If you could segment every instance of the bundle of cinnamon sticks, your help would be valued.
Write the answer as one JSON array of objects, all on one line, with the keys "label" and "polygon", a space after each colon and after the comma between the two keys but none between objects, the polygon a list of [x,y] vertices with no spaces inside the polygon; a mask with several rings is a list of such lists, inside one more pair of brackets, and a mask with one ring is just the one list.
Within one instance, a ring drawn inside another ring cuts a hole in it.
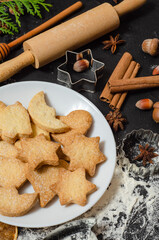
[{"label": "bundle of cinnamon sticks", "polygon": [[[123,87],[124,86],[126,81],[130,82],[129,81],[133,82],[140,68],[140,64],[134,61],[132,56],[130,53],[126,52],[127,53],[124,53],[113,72],[110,77],[101,94],[100,97],[101,100],[106,102],[109,103],[110,108],[114,109],[112,110],[118,109],[119,111],[127,95],[127,92],[129,89],[122,88],[122,91],[120,85],[121,83]],[[117,86],[118,88],[115,87]]]},{"label": "bundle of cinnamon sticks", "polygon": [[100,99],[105,102],[109,103],[109,107],[113,109],[113,110],[118,109],[119,111],[127,95],[128,91],[135,90],[137,90],[149,88],[159,87],[159,75],[154,76],[140,77],[136,77],[137,74],[140,68],[140,64],[134,61],[131,54],[127,52],[125,52],[118,63],[110,77],[103,90],[100,96]]}]

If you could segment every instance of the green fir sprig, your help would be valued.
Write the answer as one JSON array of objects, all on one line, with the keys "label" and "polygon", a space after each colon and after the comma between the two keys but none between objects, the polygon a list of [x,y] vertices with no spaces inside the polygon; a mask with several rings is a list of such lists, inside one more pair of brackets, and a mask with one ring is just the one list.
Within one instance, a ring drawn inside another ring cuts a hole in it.
[{"label": "green fir sprig", "polygon": [[[37,16],[40,18],[42,18],[41,12],[41,8],[43,8],[47,11],[49,12],[49,7],[53,6],[52,5],[45,2],[45,0],[11,0],[7,1],[4,0],[0,1],[0,33],[7,34],[13,34],[18,31],[21,26],[20,16],[25,14],[26,13],[27,13],[34,16],[36,15]],[[12,12],[14,17],[15,18],[11,17],[10,12]]]}]

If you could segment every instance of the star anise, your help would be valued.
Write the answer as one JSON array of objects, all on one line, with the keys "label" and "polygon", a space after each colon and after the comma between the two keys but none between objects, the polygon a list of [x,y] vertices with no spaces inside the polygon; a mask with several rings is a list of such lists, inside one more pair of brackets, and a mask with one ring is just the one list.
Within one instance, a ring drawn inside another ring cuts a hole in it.
[{"label": "star anise", "polygon": [[120,36],[118,33],[114,39],[111,35],[109,36],[110,40],[106,40],[102,42],[105,46],[104,45],[103,49],[107,49],[107,51],[110,47],[111,49],[111,51],[113,55],[116,50],[118,44],[121,44],[125,42],[125,40],[119,40],[119,36]]},{"label": "star anise", "polygon": [[134,160],[142,160],[143,162],[143,166],[145,166],[147,162],[150,163],[152,163],[153,165],[154,161],[153,163],[152,158],[154,158],[158,156],[158,154],[154,153],[154,149],[155,150],[152,146],[151,148],[148,143],[145,145],[145,147],[139,144],[139,147],[140,153],[137,157],[136,156]]},{"label": "star anise", "polygon": [[115,132],[117,132],[119,129],[124,130],[124,124],[128,122],[127,121],[126,118],[124,118],[119,110],[115,110],[114,112],[110,111],[106,116],[106,119],[111,127],[112,127]]}]

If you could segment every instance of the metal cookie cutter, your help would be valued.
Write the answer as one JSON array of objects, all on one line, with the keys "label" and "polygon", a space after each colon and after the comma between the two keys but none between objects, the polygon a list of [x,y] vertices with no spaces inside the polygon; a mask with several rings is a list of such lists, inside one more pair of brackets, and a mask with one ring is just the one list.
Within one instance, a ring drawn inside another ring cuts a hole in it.
[{"label": "metal cookie cutter", "polygon": [[[66,61],[57,68],[58,72],[57,73],[57,80],[61,82],[61,84],[66,86],[74,90],[79,91],[83,90],[86,91],[93,93],[95,92],[96,84],[99,78],[101,78],[103,74],[103,71],[105,64],[94,59],[93,58],[90,48],[79,53],[75,52],[69,51],[66,52]],[[75,62],[80,59],[85,59],[89,61],[89,67],[85,70],[81,72],[77,72],[73,70],[73,66]]]}]

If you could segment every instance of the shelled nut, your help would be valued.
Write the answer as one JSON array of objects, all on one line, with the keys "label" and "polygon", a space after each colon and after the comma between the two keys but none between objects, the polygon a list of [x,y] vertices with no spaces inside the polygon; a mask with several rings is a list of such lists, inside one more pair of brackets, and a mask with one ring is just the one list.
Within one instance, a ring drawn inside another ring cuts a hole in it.
[{"label": "shelled nut", "polygon": [[142,44],[142,48],[143,52],[150,54],[151,56],[155,56],[159,54],[159,39],[155,38],[153,39],[148,39],[144,40]]},{"label": "shelled nut", "polygon": [[156,102],[153,106],[154,109],[152,115],[153,120],[157,123],[159,123],[159,102]]},{"label": "shelled nut", "polygon": [[135,106],[140,109],[143,110],[148,110],[152,108],[153,104],[152,100],[150,99],[139,99],[141,100],[137,101]]},{"label": "shelled nut", "polygon": [[89,68],[89,61],[85,59],[81,59],[77,61],[76,61],[73,66],[73,70],[77,72],[82,72],[87,69]]},{"label": "shelled nut", "polygon": [[159,75],[159,65],[153,69],[152,75]]}]

